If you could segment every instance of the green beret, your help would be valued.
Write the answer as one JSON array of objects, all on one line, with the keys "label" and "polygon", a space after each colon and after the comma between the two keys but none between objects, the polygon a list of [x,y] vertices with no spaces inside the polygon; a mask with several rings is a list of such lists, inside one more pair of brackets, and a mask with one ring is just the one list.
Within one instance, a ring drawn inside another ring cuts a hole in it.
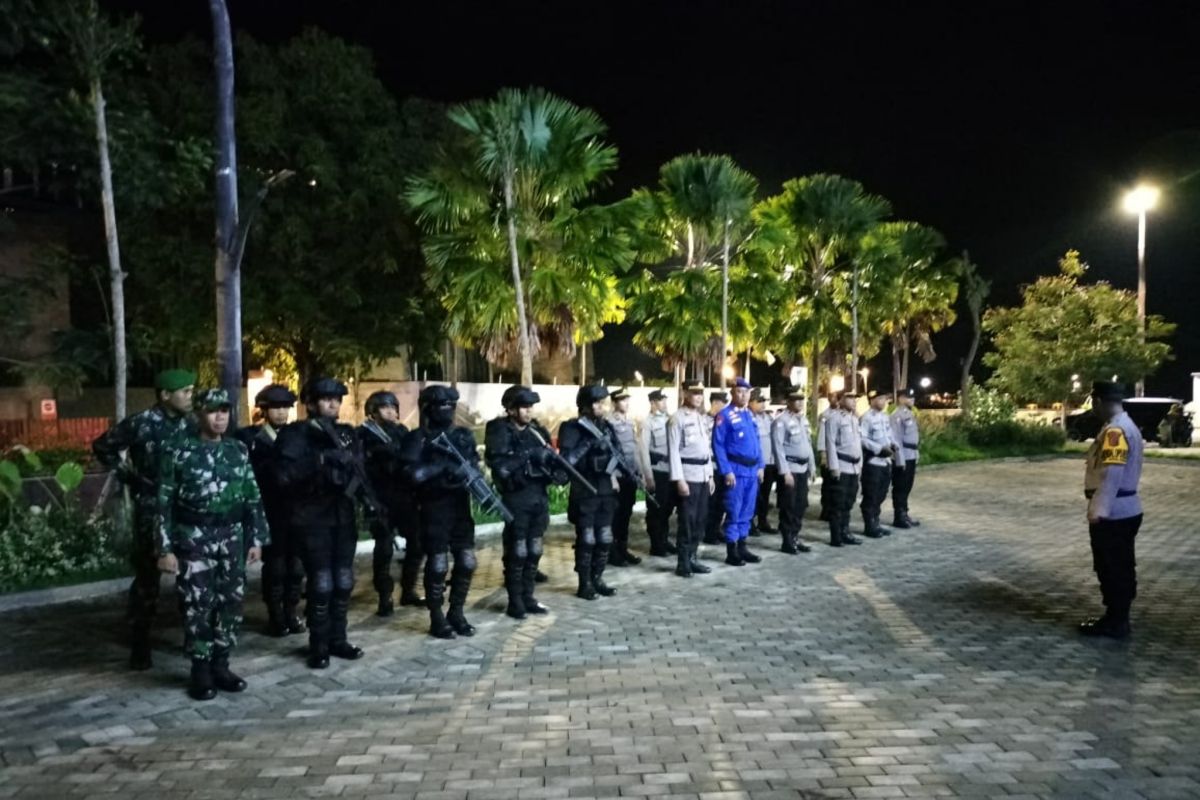
[{"label": "green beret", "polygon": [[161,371],[155,378],[155,389],[162,391],[173,392],[195,384],[196,376],[194,372],[184,369],[175,368]]},{"label": "green beret", "polygon": [[222,409],[230,409],[232,405],[228,393],[225,389],[217,388],[203,390],[194,398],[194,407],[196,411],[205,412],[210,412]]}]

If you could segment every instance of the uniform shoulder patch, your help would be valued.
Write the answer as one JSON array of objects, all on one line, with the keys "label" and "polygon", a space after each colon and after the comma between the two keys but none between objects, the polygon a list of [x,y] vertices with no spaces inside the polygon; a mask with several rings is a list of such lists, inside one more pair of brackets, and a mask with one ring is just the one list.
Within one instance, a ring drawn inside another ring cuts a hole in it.
[{"label": "uniform shoulder patch", "polygon": [[1101,464],[1106,465],[1125,465],[1128,458],[1129,446],[1124,432],[1118,428],[1109,428],[1102,434],[1103,438],[1101,450]]}]

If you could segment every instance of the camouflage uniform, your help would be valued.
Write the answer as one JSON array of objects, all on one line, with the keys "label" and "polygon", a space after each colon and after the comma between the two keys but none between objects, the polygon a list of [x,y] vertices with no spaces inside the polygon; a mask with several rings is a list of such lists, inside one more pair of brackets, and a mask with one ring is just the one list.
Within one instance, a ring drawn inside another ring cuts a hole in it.
[{"label": "camouflage uniform", "polygon": [[[155,614],[159,595],[160,573],[156,565],[158,544],[155,522],[160,455],[171,451],[184,438],[194,433],[194,422],[190,416],[176,414],[159,404],[126,418],[95,440],[92,447],[97,461],[107,468],[117,470],[117,477],[129,486],[134,505],[131,558],[134,577],[129,590],[128,617],[136,647],[139,641],[148,645],[149,631]],[[128,462],[122,465],[120,453],[128,451]]]},{"label": "camouflage uniform", "polygon": [[177,584],[184,607],[185,652],[193,659],[209,660],[233,648],[241,622],[245,577],[245,554],[249,548],[270,543],[270,536],[259,492],[244,444],[232,438],[210,441],[192,435],[181,443],[174,459],[162,460],[159,475],[157,511],[158,554],[174,553],[179,561]]}]

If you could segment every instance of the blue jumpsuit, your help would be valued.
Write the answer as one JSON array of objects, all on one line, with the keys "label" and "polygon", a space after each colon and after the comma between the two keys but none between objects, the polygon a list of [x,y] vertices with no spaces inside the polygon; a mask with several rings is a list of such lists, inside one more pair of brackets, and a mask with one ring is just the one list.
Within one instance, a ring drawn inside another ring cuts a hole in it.
[{"label": "blue jumpsuit", "polygon": [[759,487],[757,474],[765,466],[758,431],[752,412],[747,408],[737,408],[730,403],[715,416],[713,432],[713,451],[718,469],[717,482],[723,482],[728,473],[734,473],[736,485],[723,491],[723,503],[726,514],[725,529],[726,543],[733,543],[746,538],[754,515]]}]

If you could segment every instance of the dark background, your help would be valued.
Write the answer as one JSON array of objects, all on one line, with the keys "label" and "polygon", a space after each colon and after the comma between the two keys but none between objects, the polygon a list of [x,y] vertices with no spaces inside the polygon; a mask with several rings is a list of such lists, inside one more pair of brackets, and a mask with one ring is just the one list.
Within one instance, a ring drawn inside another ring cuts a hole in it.
[{"label": "dark background", "polygon": [[[1148,239],[1149,311],[1180,325],[1173,343],[1176,357],[1148,382],[1148,392],[1190,396],[1189,372],[1200,369],[1200,317],[1192,311],[1200,292],[1200,216],[1200,7],[1184,2],[925,3],[699,2],[319,2],[230,0],[233,25],[267,41],[283,40],[310,24],[373,49],[384,81],[399,95],[454,101],[489,95],[502,86],[541,85],[601,114],[621,155],[621,167],[609,191],[613,197],[655,181],[659,165],[680,152],[725,152],[759,178],[764,196],[790,177],[823,170],[851,177],[892,201],[897,216],[934,226],[946,236],[952,253],[967,250],[994,284],[989,304],[1016,302],[1020,284],[1056,270],[1056,260],[1069,247],[1080,250],[1094,278],[1136,290],[1136,220],[1119,209],[1120,194],[1140,178],[1152,179],[1164,188],[1163,204],[1150,218]],[[139,12],[148,38],[166,42],[188,33],[209,37],[207,3],[107,0],[111,10]],[[953,391],[969,332],[965,320],[935,338],[939,359],[914,371]],[[595,347],[597,373],[619,374],[629,362],[628,332],[618,328]],[[872,365],[880,376],[891,371],[883,357]]]}]

